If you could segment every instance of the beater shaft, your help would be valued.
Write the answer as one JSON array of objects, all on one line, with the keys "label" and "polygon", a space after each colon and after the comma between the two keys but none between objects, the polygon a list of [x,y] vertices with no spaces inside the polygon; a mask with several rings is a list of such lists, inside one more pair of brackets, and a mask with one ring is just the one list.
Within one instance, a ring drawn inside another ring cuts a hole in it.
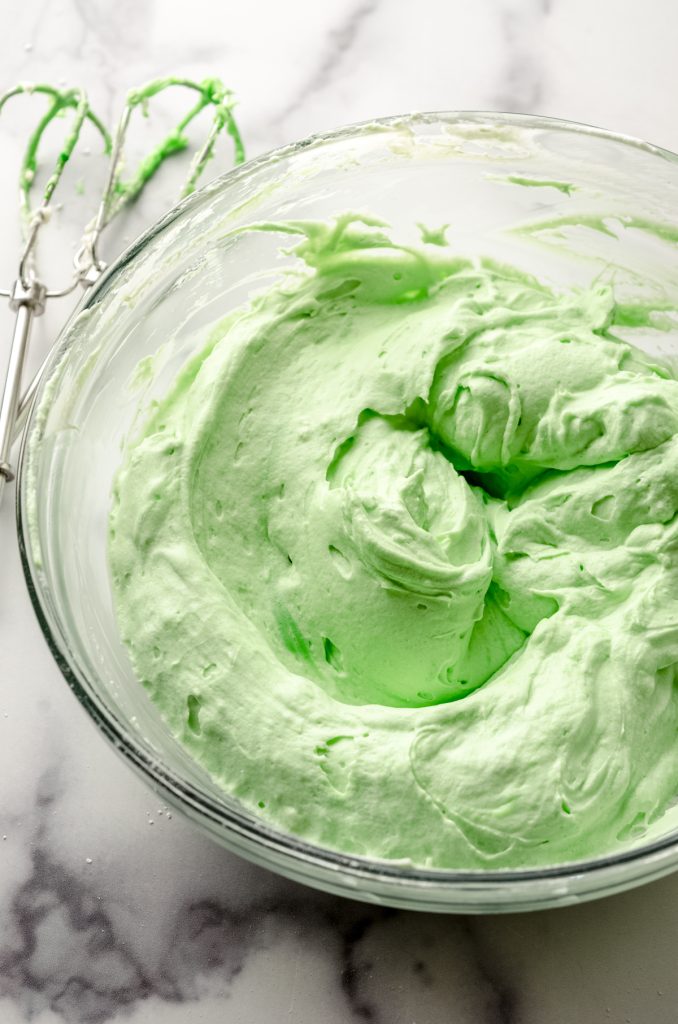
[{"label": "beater shaft", "polygon": [[45,288],[36,282],[32,282],[26,286],[19,277],[15,283],[10,298],[10,308],[15,311],[16,317],[4,389],[0,406],[0,501],[5,483],[14,479],[14,471],[9,461],[14,434],[15,422],[20,401],[21,385],[24,365],[33,319],[45,310]]}]

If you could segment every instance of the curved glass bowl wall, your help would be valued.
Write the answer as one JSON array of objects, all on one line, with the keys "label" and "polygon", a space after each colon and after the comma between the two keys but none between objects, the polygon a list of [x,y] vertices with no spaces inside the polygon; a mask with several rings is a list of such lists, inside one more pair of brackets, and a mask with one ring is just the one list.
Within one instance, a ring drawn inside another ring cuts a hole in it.
[{"label": "curved glass bowl wall", "polygon": [[[152,400],[164,394],[179,367],[203,345],[210,326],[272,282],[295,257],[279,250],[290,242],[283,234],[237,231],[251,222],[327,217],[350,210],[368,212],[389,221],[398,240],[419,240],[418,223],[434,229],[448,223],[448,240],[464,254],[483,254],[506,260],[556,285],[587,284],[614,265],[615,287],[630,298],[649,285],[664,290],[678,307],[678,250],[675,240],[642,230],[642,223],[678,224],[678,158],[657,148],[592,129],[536,117],[462,114],[413,115],[349,128],[277,151],[230,172],[178,206],[125,253],[90,292],[58,340],[41,383],[23,449],[18,494],[19,533],[27,581],[44,633],[67,682],[106,738],[173,805],[230,849],[285,875],[320,888],[366,900],[425,910],[499,911],[563,904],[620,890],[657,877],[678,866],[678,819],[670,813],[635,847],[593,861],[531,871],[474,872],[426,871],[405,865],[354,858],[311,845],[271,829],[218,789],[168,732],[132,671],[115,622],[107,567],[106,538],[112,481],[125,437],[135,430]],[[639,333],[636,342],[666,356],[678,352],[678,327],[672,331]]]}]

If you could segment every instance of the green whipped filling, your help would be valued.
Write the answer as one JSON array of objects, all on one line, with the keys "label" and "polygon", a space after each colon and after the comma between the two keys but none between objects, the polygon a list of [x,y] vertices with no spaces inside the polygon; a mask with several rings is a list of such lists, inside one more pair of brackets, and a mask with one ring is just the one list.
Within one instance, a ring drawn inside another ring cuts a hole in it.
[{"label": "green whipped filling", "polygon": [[507,265],[458,258],[439,236],[412,249],[392,243],[379,221],[347,215],[329,224],[298,222],[275,227],[299,235],[300,268],[219,325],[128,448],[117,478],[110,530],[110,559],[118,621],[137,673],[176,736],[223,788],[276,827],[347,852],[441,867],[523,867],[598,854],[635,835],[661,814],[678,791],[678,379],[617,335],[628,316],[605,284],[561,294]]}]

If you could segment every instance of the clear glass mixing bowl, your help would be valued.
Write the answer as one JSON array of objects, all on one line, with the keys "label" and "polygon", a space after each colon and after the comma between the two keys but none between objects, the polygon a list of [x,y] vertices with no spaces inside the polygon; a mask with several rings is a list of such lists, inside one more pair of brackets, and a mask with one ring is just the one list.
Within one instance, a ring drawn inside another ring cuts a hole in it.
[{"label": "clear glass mixing bowl", "polygon": [[[365,900],[425,910],[501,911],[565,904],[613,892],[662,876],[678,865],[678,810],[671,811],[633,846],[590,861],[555,865],[547,870],[437,871],[349,856],[309,844],[267,826],[218,789],[168,732],[134,675],[115,623],[109,581],[106,538],[112,483],[123,441],[188,357],[203,346],[209,326],[274,280],[295,257],[279,252],[285,237],[261,232],[238,234],[235,229],[252,222],[325,217],[348,210],[368,211],[391,223],[397,239],[418,239],[417,222],[432,228],[449,223],[448,240],[464,254],[481,253],[511,262],[556,285],[589,284],[596,276],[614,276],[615,289],[627,299],[662,292],[678,307],[678,229],[666,225],[678,224],[678,157],[637,140],[555,120],[513,115],[445,113],[398,117],[344,129],[273,152],[232,171],[179,205],[141,238],[101,278],[62,333],[50,357],[24,440],[18,490],[18,519],[24,569],[36,612],[55,658],[73,692],[105,736],[165,799],[230,849],[276,871],[319,888]],[[630,336],[648,352],[678,354],[678,323],[661,330],[630,328]]]}]

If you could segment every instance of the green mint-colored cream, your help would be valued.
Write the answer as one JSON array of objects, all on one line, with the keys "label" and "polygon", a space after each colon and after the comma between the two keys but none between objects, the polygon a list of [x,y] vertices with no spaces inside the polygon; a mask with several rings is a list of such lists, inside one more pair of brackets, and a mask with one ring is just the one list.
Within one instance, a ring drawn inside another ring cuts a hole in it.
[{"label": "green mint-colored cream", "polygon": [[522,272],[485,260],[461,260],[437,237],[414,248],[396,245],[377,221],[347,216],[329,224],[294,222],[300,268],[225,321],[183,373],[126,451],[116,482],[110,534],[110,562],[119,625],[137,673],[173,732],[224,789],[272,825],[334,849],[442,868],[490,868],[541,865],[608,852],[661,815],[678,791],[678,379],[617,334],[629,317],[606,285],[557,293]]}]

